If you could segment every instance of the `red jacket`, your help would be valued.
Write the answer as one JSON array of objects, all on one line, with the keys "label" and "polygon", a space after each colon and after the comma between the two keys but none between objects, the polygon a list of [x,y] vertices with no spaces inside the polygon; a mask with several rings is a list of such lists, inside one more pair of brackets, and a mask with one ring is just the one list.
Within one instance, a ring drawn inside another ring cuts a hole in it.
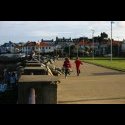
[{"label": "red jacket", "polygon": [[64,61],[63,67],[64,66],[66,68],[71,68],[71,64],[70,61]]},{"label": "red jacket", "polygon": [[77,68],[78,66],[79,68],[80,64],[84,64],[79,60],[76,60],[75,62]]}]

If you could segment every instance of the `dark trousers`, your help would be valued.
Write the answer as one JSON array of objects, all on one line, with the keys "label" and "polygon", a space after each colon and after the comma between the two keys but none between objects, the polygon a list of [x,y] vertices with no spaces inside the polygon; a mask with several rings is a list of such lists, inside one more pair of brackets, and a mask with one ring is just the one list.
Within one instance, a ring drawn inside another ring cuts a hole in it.
[{"label": "dark trousers", "polygon": [[80,72],[80,71],[79,67],[76,67],[77,72],[77,76],[79,76]]},{"label": "dark trousers", "polygon": [[65,78],[69,73],[69,69],[67,68],[65,68]]}]

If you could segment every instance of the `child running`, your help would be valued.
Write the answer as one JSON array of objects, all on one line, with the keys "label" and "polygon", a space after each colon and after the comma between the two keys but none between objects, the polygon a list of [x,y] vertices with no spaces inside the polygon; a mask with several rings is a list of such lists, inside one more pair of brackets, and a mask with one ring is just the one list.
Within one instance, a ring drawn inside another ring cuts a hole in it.
[{"label": "child running", "polygon": [[66,57],[63,65],[65,73],[65,78],[67,78],[68,73],[70,76],[70,71],[71,65],[70,61],[68,57]]},{"label": "child running", "polygon": [[77,76],[79,76],[80,72],[80,65],[84,65],[83,64],[80,60],[78,56],[75,61],[76,66]]}]

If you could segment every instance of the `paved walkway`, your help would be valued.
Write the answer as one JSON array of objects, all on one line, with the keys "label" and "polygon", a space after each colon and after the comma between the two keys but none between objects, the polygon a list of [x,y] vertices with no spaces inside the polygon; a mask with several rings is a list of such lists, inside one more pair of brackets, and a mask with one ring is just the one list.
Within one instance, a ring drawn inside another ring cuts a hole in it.
[{"label": "paved walkway", "polygon": [[[58,104],[125,104],[125,73],[109,69],[101,67],[96,66],[91,64],[83,63],[85,64],[81,66],[81,72],[80,76],[76,76],[76,72],[75,68],[74,61],[71,61],[72,63],[73,72],[71,74],[66,80],[64,77],[64,75],[59,76],[61,81],[61,82],[58,86],[58,96],[57,94],[58,100]],[[63,64],[63,60],[55,62],[57,67],[64,65]]]}]

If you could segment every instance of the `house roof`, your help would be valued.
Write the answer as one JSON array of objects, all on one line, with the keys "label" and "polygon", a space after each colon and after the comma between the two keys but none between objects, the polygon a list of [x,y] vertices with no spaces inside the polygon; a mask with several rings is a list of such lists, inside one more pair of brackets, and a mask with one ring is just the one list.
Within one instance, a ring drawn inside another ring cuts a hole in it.
[{"label": "house roof", "polygon": [[54,46],[52,43],[42,42],[38,42],[37,41],[36,46],[41,47]]},{"label": "house roof", "polygon": [[79,45],[84,46],[82,45],[87,45],[91,46],[92,44],[92,42],[88,41],[81,41],[80,40]]}]

